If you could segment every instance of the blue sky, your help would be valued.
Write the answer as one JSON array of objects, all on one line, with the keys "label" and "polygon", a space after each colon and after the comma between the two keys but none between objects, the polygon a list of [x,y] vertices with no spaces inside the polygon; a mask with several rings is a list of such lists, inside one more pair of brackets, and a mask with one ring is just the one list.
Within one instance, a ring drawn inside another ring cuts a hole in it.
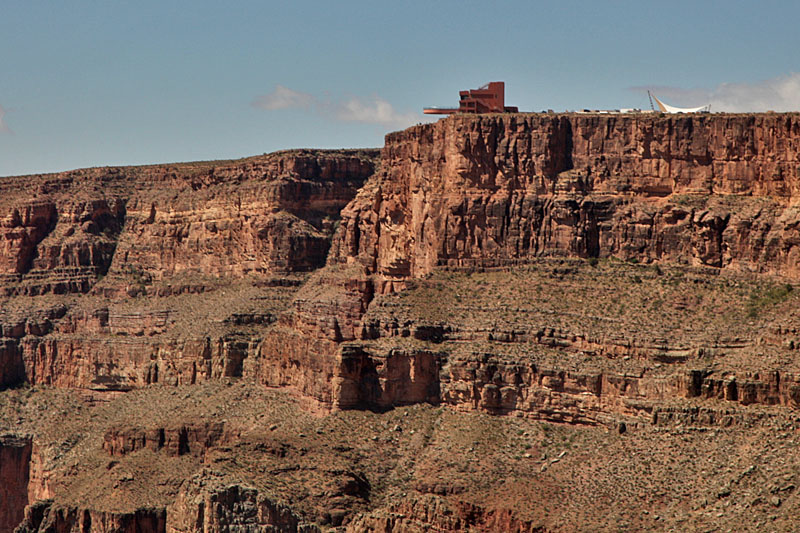
[{"label": "blue sky", "polygon": [[506,102],[523,110],[650,107],[642,87],[654,87],[663,99],[678,106],[712,103],[712,110],[800,109],[799,2],[684,1],[442,1],[238,2],[228,6],[218,2],[77,1],[69,2],[6,2],[0,20],[0,176],[95,166],[152,163],[242,157],[286,148],[382,146],[384,134],[423,120],[422,106],[455,104],[459,89],[474,88],[494,79],[506,81]]}]

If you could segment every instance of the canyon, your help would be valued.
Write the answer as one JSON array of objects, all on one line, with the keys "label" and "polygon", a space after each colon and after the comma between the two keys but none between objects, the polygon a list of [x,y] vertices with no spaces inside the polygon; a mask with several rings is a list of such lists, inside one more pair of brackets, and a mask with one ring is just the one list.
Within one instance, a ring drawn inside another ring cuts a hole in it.
[{"label": "canyon", "polygon": [[237,160],[85,169],[54,174],[0,178],[0,500],[0,531],[383,531],[548,531],[673,529],[792,530],[799,505],[796,458],[790,453],[800,425],[800,314],[797,310],[800,246],[800,114],[629,115],[507,113],[471,116],[458,115],[388,134],[382,150],[292,150]]}]

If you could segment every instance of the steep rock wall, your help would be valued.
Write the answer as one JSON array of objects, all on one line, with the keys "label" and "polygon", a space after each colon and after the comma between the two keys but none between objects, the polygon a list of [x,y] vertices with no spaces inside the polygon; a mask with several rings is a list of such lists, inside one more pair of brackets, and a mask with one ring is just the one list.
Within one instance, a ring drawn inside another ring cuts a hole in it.
[{"label": "steep rock wall", "polygon": [[282,152],[235,161],[86,169],[56,174],[0,178],[0,232],[4,236],[0,262],[0,295],[6,298],[0,311],[0,388],[24,382],[101,390],[125,390],[155,382],[181,384],[243,374],[244,359],[256,354],[262,330],[275,319],[275,311],[302,280],[302,274],[323,266],[340,210],[375,170],[376,150],[320,151],[302,150]]},{"label": "steep rock wall", "polygon": [[99,511],[88,508],[82,508],[54,505],[51,500],[42,500],[31,505],[25,509],[25,518],[14,531],[18,533],[81,533],[85,532],[100,533],[162,533],[166,531],[166,514],[164,509],[142,509],[130,512],[117,512]]},{"label": "steep rock wall", "polygon": [[[595,423],[605,420],[607,414],[640,414],[668,398],[705,398],[744,403],[795,405],[798,388],[794,373],[767,368],[752,370],[689,370],[682,365],[703,353],[703,345],[677,347],[674,358],[660,349],[623,338],[594,338],[546,329],[544,333],[496,330],[485,323],[464,339],[445,334],[441,324],[411,323],[411,330],[400,336],[397,325],[363,322],[374,296],[402,289],[410,281],[446,267],[465,272],[492,267],[512,267],[544,257],[616,258],[644,263],[659,262],[726,271],[769,273],[796,279],[800,238],[796,202],[799,184],[800,114],[690,116],[505,114],[478,116],[457,116],[387,135],[381,168],[342,212],[342,223],[335,236],[326,269],[299,294],[280,334],[266,337],[260,367],[263,384],[292,387],[333,407],[383,406],[429,401],[499,413],[526,413],[554,420]],[[493,342],[509,340],[531,350],[534,345],[570,352],[678,363],[674,372],[633,369],[585,370],[508,360],[491,353],[454,356],[438,344],[447,339],[465,343],[487,339]],[[424,346],[365,347],[359,341],[410,336]]]},{"label": "steep rock wall", "polygon": [[361,515],[347,526],[346,531],[350,533],[368,532],[373,533],[421,533],[427,531],[501,531],[511,533],[546,533],[547,529],[516,518],[513,513],[507,510],[487,510],[473,504],[462,502],[452,503],[433,495],[414,495],[373,513]]},{"label": "steep rock wall", "polygon": [[28,503],[28,487],[32,445],[31,439],[14,435],[2,435],[0,439],[0,532],[9,533],[22,521],[24,509]]},{"label": "steep rock wall", "polygon": [[236,432],[226,431],[223,422],[206,423],[183,423],[175,427],[166,427],[147,429],[136,427],[117,427],[109,429],[104,436],[103,449],[111,456],[123,456],[143,448],[149,449],[153,451],[161,451],[169,456],[178,456],[186,454],[191,454],[203,457],[209,448],[235,442],[239,436]]},{"label": "steep rock wall", "polygon": [[375,274],[393,278],[424,275],[438,265],[485,266],[500,265],[543,255],[635,258],[642,261],[664,260],[706,265],[778,272],[797,277],[797,209],[794,203],[800,184],[797,153],[800,148],[800,116],[794,114],[679,116],[510,115],[458,116],[388,135],[383,155],[383,173],[375,178],[343,212],[342,228],[334,244],[331,261],[348,263],[357,260]]},{"label": "steep rock wall", "polygon": [[374,151],[304,151],[284,152],[236,161],[136,167],[113,167],[79,170],[55,174],[0,178],[3,248],[0,257],[0,272],[4,277],[3,289],[6,294],[27,294],[87,292],[102,275],[131,272],[158,280],[186,270],[212,275],[240,276],[248,272],[285,272],[310,270],[324,263],[329,237],[339,212],[374,170]]},{"label": "steep rock wall", "polygon": [[290,507],[274,501],[254,488],[233,484],[211,483],[209,487],[190,479],[168,511],[166,530],[170,533],[194,532],[219,533],[223,532],[244,533],[254,531],[265,532],[317,533],[321,530],[314,525],[304,523],[301,519]]}]

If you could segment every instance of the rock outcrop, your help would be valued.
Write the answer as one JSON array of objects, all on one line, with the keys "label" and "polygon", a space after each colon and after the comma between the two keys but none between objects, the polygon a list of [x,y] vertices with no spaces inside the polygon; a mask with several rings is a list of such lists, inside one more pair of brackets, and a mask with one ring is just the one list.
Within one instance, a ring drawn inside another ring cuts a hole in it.
[{"label": "rock outcrop", "polygon": [[[701,354],[726,352],[719,344],[682,342],[674,348],[660,339],[594,338],[578,327],[566,332],[545,321],[533,330],[500,328],[490,311],[475,332],[446,320],[430,324],[411,316],[375,320],[371,315],[376,297],[404,289],[412,281],[446,268],[465,273],[488,269],[513,269],[548,258],[618,259],[642,264],[661,263],[735,275],[768,274],[796,280],[800,238],[797,227],[798,159],[800,116],[791,114],[683,116],[534,115],[506,114],[474,117],[458,116],[387,135],[381,168],[343,211],[326,269],[310,280],[262,346],[259,376],[266,385],[291,386],[327,405],[342,408],[361,406],[386,407],[424,401],[505,413],[522,413],[554,420],[597,424],[622,414],[650,416],[651,402],[698,397],[737,402],[794,405],[797,386],[793,372],[752,365],[744,371],[724,367],[711,370]],[[671,371],[635,368],[585,371],[557,362],[545,366],[524,356],[499,356],[511,342],[525,353],[547,350],[651,361],[651,366],[673,363]],[[454,353],[453,343],[491,342],[484,352]],[[754,341],[729,340],[735,353],[755,349]],[[791,342],[790,336],[778,335],[776,346]]]},{"label": "rock outcrop", "polygon": [[[0,387],[26,382],[101,390],[122,390],[157,382],[192,383],[210,378],[241,375],[244,358],[257,352],[258,336],[240,334],[274,321],[270,308],[279,309],[305,273],[323,265],[340,211],[374,170],[376,151],[291,151],[236,161],[156,166],[87,169],[58,174],[0,179],[3,249],[0,259],[0,292],[9,298],[0,315]],[[200,304],[204,300],[205,316],[199,316]]]},{"label": "rock outcrop", "polygon": [[174,505],[169,509],[166,531],[170,533],[185,533],[201,531],[205,533],[247,533],[255,531],[262,533],[317,533],[321,530],[316,526],[305,523],[287,506],[273,501],[254,488],[239,485],[194,479],[189,482],[178,496]]},{"label": "rock outcrop", "polygon": [[28,496],[28,488],[32,443],[30,438],[13,435],[1,435],[0,440],[0,532],[11,532],[22,521],[24,510],[29,501]]},{"label": "rock outcrop", "polygon": [[434,495],[418,495],[371,514],[362,515],[348,525],[346,531],[350,533],[368,532],[373,533],[422,533],[428,531],[501,531],[511,533],[544,533],[548,529],[517,518],[510,511],[489,511],[473,504],[462,502],[453,503]]},{"label": "rock outcrop", "polygon": [[219,422],[213,423],[205,422],[193,424],[182,424],[176,427],[146,429],[133,427],[111,428],[104,437],[103,448],[110,456],[122,456],[144,448],[157,452],[161,451],[170,456],[177,456],[188,454],[203,456],[209,448],[220,445],[234,443],[239,435],[226,430],[223,423]]},{"label": "rock outcrop", "polygon": [[236,161],[137,167],[105,167],[56,174],[1,178],[4,243],[0,273],[6,278],[2,288],[6,294],[38,294],[88,291],[103,275],[138,274],[138,281],[159,280],[187,271],[216,276],[240,276],[249,272],[289,272],[313,269],[324,263],[330,233],[340,211],[374,170],[374,152],[364,151],[302,151],[284,152]]},{"label": "rock outcrop", "polygon": [[25,518],[14,531],[18,533],[77,533],[81,532],[114,533],[140,532],[145,533],[161,533],[165,532],[166,515],[164,509],[142,509],[131,512],[116,512],[98,511],[88,508],[83,509],[56,505],[50,500],[41,500],[28,507],[25,511]]},{"label": "rock outcrop", "polygon": [[342,229],[335,240],[331,261],[346,263],[356,261],[380,276],[400,279],[423,276],[439,265],[472,267],[506,265],[542,255],[634,258],[642,262],[665,261],[784,274],[797,278],[797,211],[793,201],[800,191],[797,154],[800,147],[800,116],[792,114],[686,116],[506,115],[455,117],[388,135],[383,155],[383,169],[343,212]]}]

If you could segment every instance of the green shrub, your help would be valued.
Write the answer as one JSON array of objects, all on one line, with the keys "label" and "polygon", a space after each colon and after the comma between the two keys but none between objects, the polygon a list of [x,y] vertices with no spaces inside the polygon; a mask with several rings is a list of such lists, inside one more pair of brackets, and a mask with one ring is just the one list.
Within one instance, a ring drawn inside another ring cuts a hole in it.
[{"label": "green shrub", "polygon": [[788,299],[793,290],[793,286],[789,284],[782,284],[784,285],[772,286],[765,291],[752,293],[746,307],[747,316],[750,318],[755,318],[759,316],[760,312],[766,308],[776,305]]}]

